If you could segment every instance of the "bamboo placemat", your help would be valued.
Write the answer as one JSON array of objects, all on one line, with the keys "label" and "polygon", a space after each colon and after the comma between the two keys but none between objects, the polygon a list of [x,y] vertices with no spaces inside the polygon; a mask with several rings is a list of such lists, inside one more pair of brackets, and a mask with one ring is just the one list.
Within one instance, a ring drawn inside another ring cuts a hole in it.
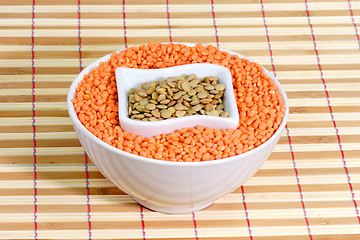
[{"label": "bamboo placemat", "polygon": [[[257,239],[359,239],[360,170],[360,2],[356,0],[329,1],[321,0],[248,0],[244,1],[218,0],[143,0],[80,0],[18,0],[0,2],[0,226],[0,239]],[[275,73],[288,94],[291,112],[287,127],[274,152],[255,176],[234,192],[216,201],[214,205],[202,211],[183,215],[168,215],[150,211],[141,207],[130,197],[115,187],[101,175],[84,153],[73,130],[65,104],[68,87],[80,70],[96,59],[113,51],[151,41],[198,42],[215,45],[238,52],[262,64]]]}]

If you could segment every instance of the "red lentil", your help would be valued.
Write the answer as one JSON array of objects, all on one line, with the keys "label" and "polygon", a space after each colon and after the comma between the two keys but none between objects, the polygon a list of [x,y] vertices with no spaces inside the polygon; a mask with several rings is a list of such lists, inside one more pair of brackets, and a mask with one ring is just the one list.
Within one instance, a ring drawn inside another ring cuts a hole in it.
[{"label": "red lentil", "polygon": [[[260,145],[270,138],[280,125],[285,111],[283,100],[272,80],[264,72],[260,65],[219,50],[220,49],[211,45],[205,46],[198,44],[194,47],[178,44],[149,43],[147,46],[143,45],[129,48],[119,53],[113,52],[109,61],[100,63],[99,67],[91,71],[76,88],[76,97],[72,101],[80,122],[92,133],[105,142],[124,151],[137,155],[161,160],[185,162],[193,162],[214,160],[237,155],[250,150]],[[227,67],[233,76],[233,86],[240,117],[238,129],[216,129],[200,126],[192,128],[184,128],[168,134],[163,134],[151,138],[147,138],[123,131],[118,122],[118,100],[115,77],[115,68],[120,67],[127,67],[144,69],[169,67],[180,65],[203,62],[217,64]]]}]

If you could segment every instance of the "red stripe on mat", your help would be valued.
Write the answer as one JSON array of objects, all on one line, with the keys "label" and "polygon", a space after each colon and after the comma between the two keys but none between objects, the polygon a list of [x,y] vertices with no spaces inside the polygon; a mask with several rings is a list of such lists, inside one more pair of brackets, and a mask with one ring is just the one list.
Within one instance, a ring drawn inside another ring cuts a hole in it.
[{"label": "red stripe on mat", "polygon": [[215,36],[217,47],[219,47],[219,43],[218,30],[216,23],[216,19],[215,14],[214,4],[213,0],[211,0],[211,9],[212,13],[213,23],[215,34]]},{"label": "red stripe on mat", "polygon": [[33,174],[34,202],[34,239],[38,239],[38,225],[37,216],[38,212],[37,205],[37,194],[38,196],[37,187],[37,171],[36,138],[36,130],[35,119],[36,115],[35,110],[35,65],[34,58],[35,60],[34,49],[35,39],[34,35],[35,25],[35,4],[36,4],[35,0],[33,0],[32,3],[32,14],[31,35],[31,53],[32,75],[32,122],[33,144]]},{"label": "red stripe on mat", "polygon": [[356,38],[357,36],[358,47],[360,50],[360,39],[357,26],[355,22],[355,21],[352,8],[351,1],[352,0],[348,0],[348,6],[349,10],[352,23],[352,24],[354,28]]},{"label": "red stripe on mat", "polygon": [[[84,166],[86,181],[87,207],[88,228],[88,239],[91,240],[92,238],[92,233],[91,214],[90,196],[89,181],[88,162],[88,157],[86,153],[84,151]],[[79,49],[78,47],[79,57],[79,67],[81,72],[83,69],[82,63],[82,59],[81,30],[81,10],[80,5],[81,7],[81,2],[82,1],[78,0],[78,43]]]},{"label": "red stripe on mat", "polygon": [[170,21],[170,15],[169,4],[169,0],[166,0],[166,6],[167,20],[169,32],[169,36],[170,42],[174,42],[172,40],[172,33]]},{"label": "red stripe on mat", "polygon": [[245,213],[245,216],[248,228],[249,236],[250,240],[254,240],[253,239],[251,228],[250,220],[249,218],[247,205],[246,203],[245,190],[243,186],[243,185],[240,187],[242,195],[242,200]]},{"label": "red stripe on mat", "polygon": [[123,0],[122,6],[123,22],[123,26],[124,44],[126,49],[127,47],[127,38],[126,23],[126,19],[125,6],[126,2],[125,4],[125,0]]},{"label": "red stripe on mat", "polygon": [[[310,227],[309,221],[307,215],[305,204],[303,197],[302,188],[300,183],[300,179],[298,171],[296,164],[294,151],[293,150],[291,138],[290,133],[290,131],[287,125],[287,123],[285,127],[289,145],[293,167],[295,174],[295,175],[297,181],[297,185],[300,197],[300,200],[304,216],[309,238],[312,240],[313,238]],[[266,36],[268,44],[269,51],[271,62],[273,73],[276,78],[276,72],[275,65],[273,59],[273,53],[271,47],[270,39],[268,29],[268,27],[266,23],[266,17],[264,7],[263,0],[260,0],[261,8],[263,19],[263,24],[265,28],[266,32]]]},{"label": "red stripe on mat", "polygon": [[143,237],[142,235],[143,240],[146,240],[145,228],[145,224],[143,211],[143,207],[144,206],[140,205],[140,211],[141,223],[142,233]]},{"label": "red stripe on mat", "polygon": [[355,196],[354,190],[351,181],[349,170],[348,170],[344,152],[342,147],[342,143],[333,112],[330,100],[329,92],[328,92],[325,79],[323,73],[322,66],[320,62],[320,59],[319,54],[317,48],[315,35],[313,30],[313,26],[311,23],[310,17],[310,13],[308,7],[308,2],[309,1],[305,0],[306,14],[307,14],[308,24],[310,28],[313,44],[314,51],[316,55],[317,63],[320,74],[320,76],[324,89],[325,94],[332,123],[334,128],[338,143],[344,170],[346,175],[349,188],[351,193],[353,205],[354,205],[356,216],[359,223],[360,225],[360,219],[357,202]]}]

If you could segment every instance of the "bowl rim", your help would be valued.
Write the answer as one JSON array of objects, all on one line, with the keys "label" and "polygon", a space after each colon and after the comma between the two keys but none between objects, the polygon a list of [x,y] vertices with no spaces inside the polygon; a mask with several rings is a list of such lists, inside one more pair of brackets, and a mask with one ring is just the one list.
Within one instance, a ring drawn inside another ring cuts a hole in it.
[{"label": "bowl rim", "polygon": [[[104,62],[109,60],[112,53],[110,53],[93,62],[81,71],[72,82],[67,95],[67,106],[69,115],[75,128],[79,129],[89,138],[108,150],[117,154],[142,162],[155,164],[168,166],[187,167],[202,167],[222,164],[236,160],[239,161],[244,158],[265,148],[278,137],[281,135],[287,123],[289,112],[289,105],[287,96],[285,90],[275,76],[269,71],[261,65],[266,75],[272,79],[278,88],[278,91],[282,96],[285,107],[285,112],[281,124],[271,137],[266,141],[260,145],[244,153],[230,157],[215,160],[196,162],[182,162],[161,160],[141,156],[126,152],[102,141],[88,130],[79,120],[75,111],[72,101],[76,93],[76,89],[78,85],[83,79],[84,75],[88,74],[92,70],[99,66],[100,62]],[[231,56],[236,55],[241,58],[244,58],[252,62],[254,61],[244,56],[233,51],[227,50],[219,47],[220,50],[224,52],[228,52]],[[198,43],[171,42],[174,44],[181,44],[193,47]],[[116,53],[126,50],[126,49],[116,50]],[[170,44],[170,42],[162,42],[162,44]]]}]

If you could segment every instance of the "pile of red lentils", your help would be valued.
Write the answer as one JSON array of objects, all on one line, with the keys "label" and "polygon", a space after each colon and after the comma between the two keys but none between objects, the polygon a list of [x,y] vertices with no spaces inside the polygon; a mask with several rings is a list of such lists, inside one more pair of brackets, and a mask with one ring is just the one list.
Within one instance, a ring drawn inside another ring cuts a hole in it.
[{"label": "pile of red lentils", "polygon": [[[77,87],[76,96],[72,101],[80,122],[94,135],[105,142],[121,150],[137,155],[150,158],[169,161],[190,162],[206,161],[231,157],[248,151],[260,145],[270,138],[281,124],[285,109],[283,100],[272,79],[267,76],[259,64],[229,54],[211,45],[205,46],[199,43],[194,47],[178,44],[149,43],[149,44],[129,48],[118,53],[113,52],[109,61],[103,62],[98,67],[90,72]],[[163,134],[150,138],[123,131],[119,124],[118,113],[118,100],[115,73],[116,67],[124,67],[145,69],[164,68],[192,63],[209,63],[221,65],[228,68],[232,75],[234,91],[240,118],[237,130],[229,129],[215,129],[201,126],[180,129],[169,134]]]}]

